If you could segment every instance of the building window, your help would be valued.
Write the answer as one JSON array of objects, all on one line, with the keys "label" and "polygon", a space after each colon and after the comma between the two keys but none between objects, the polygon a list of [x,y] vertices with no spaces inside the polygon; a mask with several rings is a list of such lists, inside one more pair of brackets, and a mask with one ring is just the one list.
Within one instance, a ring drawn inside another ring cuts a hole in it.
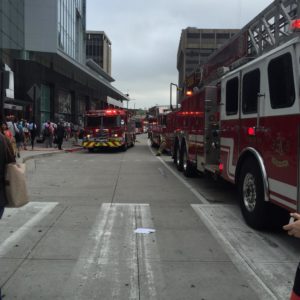
[{"label": "building window", "polygon": [[198,33],[194,33],[188,32],[187,34],[187,38],[195,39],[199,39],[200,38],[200,34]]},{"label": "building window", "polygon": [[230,34],[228,33],[217,33],[217,39],[229,39],[230,38]]},{"label": "building window", "polygon": [[243,78],[243,82],[242,103],[242,109],[244,114],[249,114],[258,112],[257,111],[257,100],[258,94],[260,91],[260,71],[261,70],[257,69],[252,71],[245,74]]},{"label": "building window", "polygon": [[201,35],[202,39],[214,39],[215,38],[215,34],[213,33],[202,33]]},{"label": "building window", "polygon": [[268,68],[269,89],[270,95],[271,107],[274,109],[288,107],[292,106],[295,100],[295,92],[293,70],[291,53],[287,53],[280,56],[270,61]]}]

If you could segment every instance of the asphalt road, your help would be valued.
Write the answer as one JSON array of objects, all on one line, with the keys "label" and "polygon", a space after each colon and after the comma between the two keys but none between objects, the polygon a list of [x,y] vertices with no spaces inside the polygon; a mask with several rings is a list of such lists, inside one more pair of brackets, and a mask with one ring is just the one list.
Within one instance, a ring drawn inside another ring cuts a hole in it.
[{"label": "asphalt road", "polygon": [[[281,232],[256,232],[245,225],[238,209],[235,190],[232,186],[222,181],[216,182],[210,177],[184,178],[174,167],[169,156],[154,157],[154,150],[149,147],[145,136],[138,136],[137,145],[126,152],[111,152],[91,153],[83,152],[57,154],[27,161],[27,175],[31,201],[27,206],[17,209],[7,209],[0,223],[0,284],[6,299],[158,299],[165,300],[216,299],[288,299],[300,253],[299,241]],[[136,228],[151,229],[152,233],[135,233]]]}]

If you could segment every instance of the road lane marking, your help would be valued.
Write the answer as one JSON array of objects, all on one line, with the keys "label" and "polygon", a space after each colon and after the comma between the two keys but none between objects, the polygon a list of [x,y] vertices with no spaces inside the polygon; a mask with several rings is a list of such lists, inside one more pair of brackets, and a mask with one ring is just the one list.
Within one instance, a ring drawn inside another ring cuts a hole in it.
[{"label": "road lane marking", "polygon": [[[123,298],[128,294],[128,299],[139,299],[139,263],[143,263],[146,273],[146,286],[148,287],[149,299],[157,299],[154,281],[153,271],[148,261],[144,259],[143,255],[147,253],[147,237],[136,235],[133,231],[140,225],[153,226],[151,219],[150,209],[148,204],[110,203],[104,203],[101,207],[99,213],[82,249],[77,262],[65,287],[63,294],[63,299],[104,299],[105,295],[117,299]],[[128,287],[124,288],[124,281],[128,283]],[[140,258],[139,251],[143,251]],[[158,252],[154,254],[158,256]]]},{"label": "road lane marking", "polygon": [[257,292],[261,299],[288,299],[291,291],[294,274],[298,259],[297,255],[291,259],[290,252],[285,245],[280,245],[277,239],[274,243],[270,234],[259,233],[248,227],[244,222],[238,212],[234,212],[234,207],[231,205],[206,205],[192,204],[191,206],[206,225],[211,232],[213,236],[217,239],[238,269],[247,279],[252,288]]},{"label": "road lane marking", "polygon": [[[192,192],[199,201],[204,204],[209,204],[209,201],[195,189],[183,178],[175,171],[170,167],[166,164],[166,163],[161,157],[157,157],[157,158],[165,167],[166,168],[191,192]],[[150,145],[150,143],[148,140],[148,146],[152,154],[155,155],[155,154]]]},{"label": "road lane marking", "polygon": [[20,212],[28,209],[35,208],[40,208],[40,210],[28,221],[6,239],[0,244],[0,256],[3,256],[7,254],[11,248],[13,248],[16,243],[23,238],[26,234],[30,232],[34,226],[35,226],[47,215],[51,212],[58,203],[59,202],[51,202],[45,203],[39,202],[32,202],[21,208],[11,209],[6,209],[4,217],[8,214],[13,214],[17,211]]}]

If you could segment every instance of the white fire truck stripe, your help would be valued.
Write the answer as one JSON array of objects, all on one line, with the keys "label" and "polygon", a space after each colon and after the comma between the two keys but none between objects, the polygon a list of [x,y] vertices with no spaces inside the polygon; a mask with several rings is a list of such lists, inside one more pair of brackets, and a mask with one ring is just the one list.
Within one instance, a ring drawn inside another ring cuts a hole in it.
[{"label": "white fire truck stripe", "polygon": [[297,201],[297,187],[295,186],[290,185],[271,178],[268,179],[269,183],[270,190],[272,193],[272,191],[280,195],[284,195],[286,197],[291,199],[295,201]]},{"label": "white fire truck stripe", "polygon": [[189,134],[189,139],[195,142],[202,143],[203,143],[204,139],[203,135]]},{"label": "white fire truck stripe", "polygon": [[221,138],[221,151],[230,153],[227,156],[227,171],[226,169],[229,178],[233,180],[234,180],[234,176],[236,167],[233,164],[233,158],[234,140],[231,138]]},{"label": "white fire truck stripe", "polygon": [[294,210],[298,209],[297,208],[296,204],[295,204],[288,202],[287,201],[280,198],[271,193],[270,194],[270,198],[281,204]]}]

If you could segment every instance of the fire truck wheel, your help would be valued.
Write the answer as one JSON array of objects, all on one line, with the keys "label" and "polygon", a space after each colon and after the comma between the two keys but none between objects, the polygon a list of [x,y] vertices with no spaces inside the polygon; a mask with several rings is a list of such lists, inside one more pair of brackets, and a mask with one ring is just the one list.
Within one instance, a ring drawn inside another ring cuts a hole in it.
[{"label": "fire truck wheel", "polygon": [[261,172],[257,163],[253,158],[247,159],[242,167],[238,184],[239,199],[242,213],[248,225],[255,229],[259,229],[260,230],[268,228],[268,219],[267,217],[269,212],[268,209],[268,203],[264,201],[264,189]]},{"label": "fire truck wheel", "polygon": [[127,141],[124,141],[126,142],[122,145],[121,150],[125,152],[125,150],[126,152],[128,148]]},{"label": "fire truck wheel", "polygon": [[88,148],[88,152],[91,153],[95,150],[92,148]]},{"label": "fire truck wheel", "polygon": [[156,146],[151,136],[150,141],[150,143],[151,147],[155,147]]},{"label": "fire truck wheel", "polygon": [[186,148],[186,147],[183,148],[182,159],[182,166],[184,174],[187,177],[194,177],[195,175],[195,169],[193,165],[188,159],[188,154]]},{"label": "fire truck wheel", "polygon": [[175,156],[176,158],[175,163],[178,170],[181,171],[183,170],[182,155],[182,151],[181,153],[180,148],[178,145],[176,148]]}]

